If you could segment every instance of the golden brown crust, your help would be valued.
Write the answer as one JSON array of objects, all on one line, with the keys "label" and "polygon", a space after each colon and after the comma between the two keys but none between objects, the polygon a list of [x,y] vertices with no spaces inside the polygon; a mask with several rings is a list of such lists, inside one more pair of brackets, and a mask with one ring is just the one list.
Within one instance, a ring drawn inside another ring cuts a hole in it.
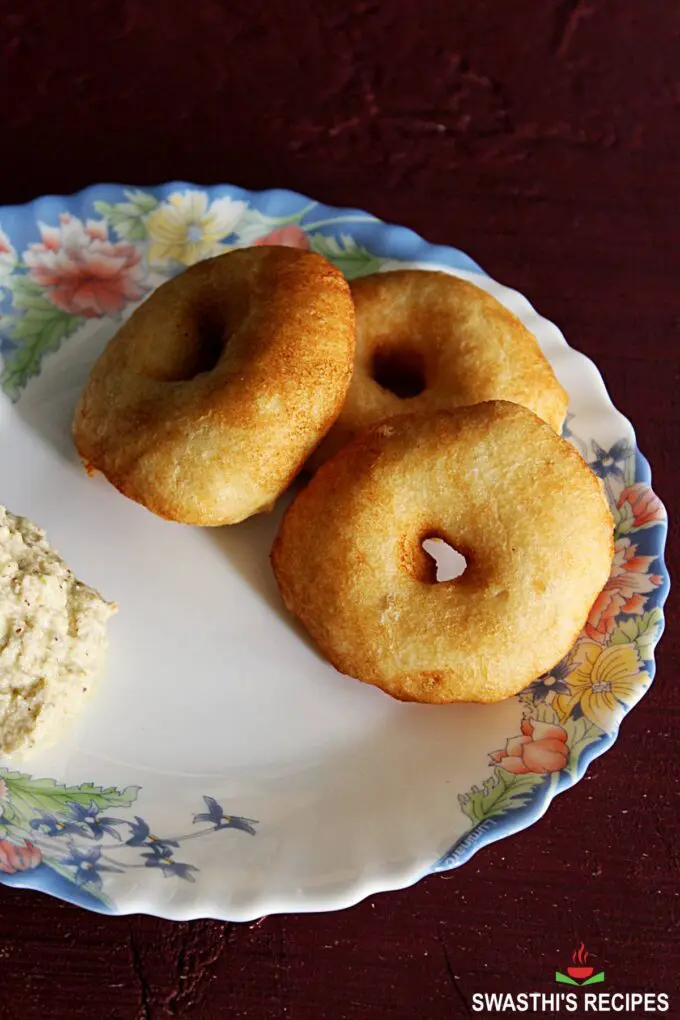
[{"label": "golden brown crust", "polygon": [[[365,430],[322,466],[286,512],[272,550],[272,564],[286,606],[299,618],[333,666],[400,699],[430,702],[472,701],[493,702],[514,694],[561,659],[572,646],[609,574],[613,550],[613,523],[601,483],[575,449],[529,410],[503,400],[450,411],[398,417]],[[430,584],[418,565],[423,537],[436,533],[465,555],[468,567],[456,581]]]},{"label": "golden brown crust", "polygon": [[[311,459],[310,466],[314,468],[343,445],[353,434],[376,422],[405,413],[426,413],[494,399],[508,400],[528,407],[560,433],[569,400],[535,339],[518,318],[482,289],[457,277],[434,271],[404,270],[362,277],[351,284],[356,313],[357,335],[354,375],[339,419]],[[385,362],[398,365],[413,382],[425,385],[418,395],[400,397],[375,380]]]},{"label": "golden brown crust", "polygon": [[73,433],[82,461],[102,472],[121,492],[163,517],[190,524],[215,525],[235,523],[270,506],[285,489],[339,413],[351,378],[355,335],[353,307],[347,283],[340,272],[319,255],[280,247],[253,247],[204,261],[160,287],[133,313],[96,362],[76,410]]}]

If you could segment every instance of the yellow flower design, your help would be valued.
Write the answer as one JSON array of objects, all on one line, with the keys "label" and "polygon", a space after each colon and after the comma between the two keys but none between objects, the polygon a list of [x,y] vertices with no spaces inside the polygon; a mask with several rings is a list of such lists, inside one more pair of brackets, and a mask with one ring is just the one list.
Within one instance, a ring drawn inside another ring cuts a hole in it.
[{"label": "yellow flower design", "polygon": [[639,654],[634,644],[618,644],[603,648],[598,642],[584,641],[577,648],[577,663],[566,679],[571,693],[557,695],[552,704],[563,721],[569,716],[577,703],[585,716],[603,731],[609,731],[619,722],[625,712],[625,708],[635,701],[650,680],[647,674],[642,668]]},{"label": "yellow flower design", "polygon": [[225,197],[209,203],[204,191],[189,191],[182,193],[174,193],[147,216],[146,225],[150,243],[148,258],[151,264],[174,262],[189,266],[227,250],[225,245],[220,242],[232,232],[246,209],[246,203]]}]

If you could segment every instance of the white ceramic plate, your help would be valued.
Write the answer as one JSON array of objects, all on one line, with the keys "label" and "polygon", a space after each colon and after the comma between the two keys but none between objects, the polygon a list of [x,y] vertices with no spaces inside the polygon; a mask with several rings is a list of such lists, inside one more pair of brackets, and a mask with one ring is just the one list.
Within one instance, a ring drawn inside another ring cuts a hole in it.
[{"label": "white ceramic plate", "polygon": [[[22,207],[0,209],[0,351],[4,360],[0,401],[1,503],[39,523],[76,573],[121,606],[110,627],[111,647],[106,677],[67,741],[22,763],[0,760],[0,880],[36,888],[101,911],[142,911],[178,920],[206,916],[240,921],[276,912],[341,908],[377,891],[397,888],[465,861],[476,848],[536,821],[557,792],[579,780],[590,760],[614,742],[619,722],[649,685],[668,581],[662,562],[666,520],[628,422],[613,408],[598,371],[517,293],[493,281],[457,249],[431,246],[411,232],[356,211],[331,209],[286,191],[251,193],[228,186],[205,189],[178,183],[142,191],[104,184],[71,197],[45,198]],[[423,706],[401,703],[337,673],[319,656],[283,608],[267,559],[282,509],[230,529],[193,529],[162,521],[81,470],[69,433],[73,408],[91,365],[126,315],[158,284],[190,263],[235,246],[265,241],[312,248],[333,259],[349,277],[405,266],[442,268],[471,280],[497,297],[533,331],[570,396],[569,435],[606,484],[617,517],[616,556],[610,580],[571,656],[520,696],[497,706]]]}]

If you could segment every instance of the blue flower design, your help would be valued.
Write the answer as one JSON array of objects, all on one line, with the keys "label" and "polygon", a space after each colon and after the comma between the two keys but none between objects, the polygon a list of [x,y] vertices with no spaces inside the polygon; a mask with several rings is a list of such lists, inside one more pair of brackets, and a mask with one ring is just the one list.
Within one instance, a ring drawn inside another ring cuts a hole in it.
[{"label": "blue flower design", "polygon": [[566,679],[570,671],[570,658],[566,657],[558,663],[552,669],[529,684],[526,690],[532,696],[534,703],[544,701],[550,693],[563,694],[570,692]]},{"label": "blue flower design", "polygon": [[165,878],[173,875],[187,881],[196,882],[193,873],[199,870],[193,865],[175,861],[169,846],[160,846],[156,843],[148,852],[141,855],[145,860],[145,868],[156,868],[161,870]]},{"label": "blue flower design", "polygon": [[574,413],[568,412],[562,428],[562,437],[568,440],[577,447],[584,459],[587,459],[587,452],[586,447],[582,439],[573,432],[570,425],[575,417]]},{"label": "blue flower design", "polygon": [[80,850],[71,844],[69,854],[60,860],[61,864],[70,867],[75,867],[74,881],[79,886],[90,884],[100,889],[102,885],[102,880],[100,872],[112,872],[121,873],[123,869],[108,865],[100,862],[102,851],[100,847],[92,847],[86,850]]},{"label": "blue flower design", "polygon": [[572,412],[567,412],[562,428],[562,436],[565,438],[572,439],[574,438],[574,434],[571,429],[571,422],[575,416]]},{"label": "blue flower design", "polygon": [[73,834],[82,835],[81,828],[75,822],[61,819],[54,814],[46,812],[42,812],[40,816],[30,820],[30,827],[44,836],[55,837]]},{"label": "blue flower design", "polygon": [[[68,803],[69,813],[73,821],[85,826],[95,840],[100,840],[105,833],[120,841],[122,836],[113,826],[124,823],[122,819],[100,815],[96,802],[92,801],[87,806],[73,802]],[[78,830],[82,835],[82,828]]]},{"label": "blue flower design", "polygon": [[125,845],[132,846],[143,846],[152,845],[162,847],[178,847],[179,843],[175,840],[160,838],[151,833],[149,825],[139,816],[135,816],[135,822],[128,822],[131,832],[130,838],[125,841]]},{"label": "blue flower design", "polygon": [[624,476],[622,466],[633,454],[633,449],[627,440],[623,439],[618,441],[608,450],[603,449],[594,439],[592,443],[595,459],[589,463],[594,473],[604,480],[610,475],[623,480]]},{"label": "blue flower design", "polygon": [[258,824],[255,820],[237,816],[226,815],[222,807],[213,797],[207,796],[203,797],[208,810],[195,815],[193,820],[194,824],[205,821],[211,823],[215,829],[235,828],[253,835],[257,834],[254,825]]}]

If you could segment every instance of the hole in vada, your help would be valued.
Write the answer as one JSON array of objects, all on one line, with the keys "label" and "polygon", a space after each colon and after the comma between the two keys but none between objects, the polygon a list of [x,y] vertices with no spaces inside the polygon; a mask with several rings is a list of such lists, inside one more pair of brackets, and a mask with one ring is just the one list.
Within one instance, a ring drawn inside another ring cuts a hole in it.
[{"label": "hole in vada", "polygon": [[419,395],[426,387],[426,383],[423,359],[419,352],[406,349],[378,350],[374,353],[372,365],[372,376],[379,386],[402,399],[408,399]]},{"label": "hole in vada", "polygon": [[226,345],[224,323],[218,323],[212,319],[207,318],[199,321],[193,354],[192,363],[186,367],[190,372],[184,378],[188,380],[200,374],[212,371],[215,367],[221,356]]},{"label": "hole in vada", "polygon": [[433,583],[440,583],[453,580],[461,576],[467,568],[467,562],[464,556],[459,552],[444,539],[436,536],[431,536],[424,539],[421,544],[422,549],[434,563],[435,571]]},{"label": "hole in vada", "polygon": [[210,372],[215,368],[228,342],[228,336],[224,322],[218,322],[216,318],[198,317],[195,323],[168,341],[162,352],[162,358],[158,357],[155,365],[147,365],[145,374],[149,377],[169,382],[187,382],[202,374]]}]

